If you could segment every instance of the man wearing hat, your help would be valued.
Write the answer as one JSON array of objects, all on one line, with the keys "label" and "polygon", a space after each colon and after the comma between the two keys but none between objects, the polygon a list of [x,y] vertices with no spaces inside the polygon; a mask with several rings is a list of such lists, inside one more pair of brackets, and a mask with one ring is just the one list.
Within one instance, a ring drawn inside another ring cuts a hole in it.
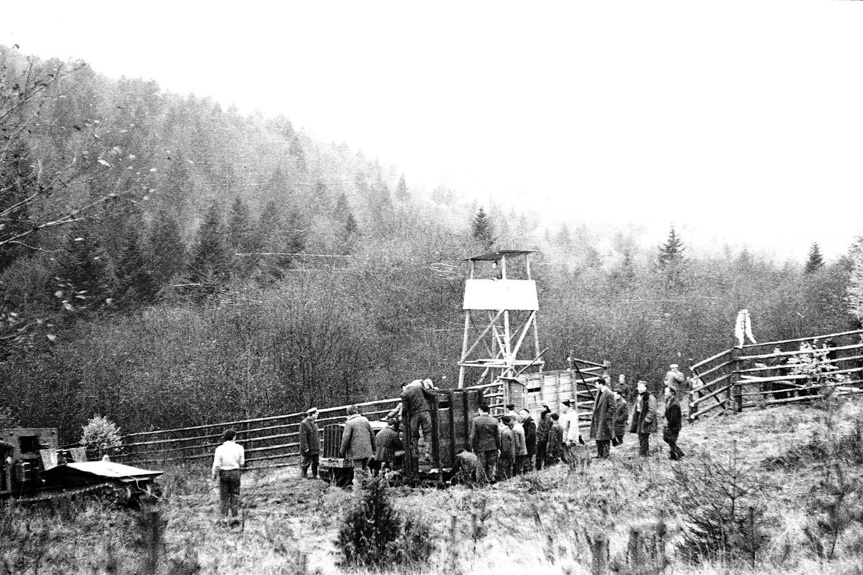
[{"label": "man wearing hat", "polygon": [[310,465],[312,472],[312,478],[316,479],[318,476],[318,469],[320,449],[320,436],[318,427],[316,421],[318,412],[317,408],[313,407],[306,411],[307,417],[301,422],[299,431],[300,439],[300,451],[302,456],[301,473],[301,478],[307,478],[307,472]]},{"label": "man wearing hat", "polygon": [[670,369],[666,374],[664,381],[664,385],[668,385],[670,384],[677,388],[682,385],[685,381],[685,377],[683,373],[679,370],[677,363],[669,365]]},{"label": "man wearing hat", "polygon": [[610,377],[605,376],[597,382],[597,393],[594,404],[594,408],[591,419],[590,438],[595,440],[596,444],[598,457],[607,459],[610,455],[610,444],[614,434],[614,423],[616,406],[614,397],[609,387]]}]

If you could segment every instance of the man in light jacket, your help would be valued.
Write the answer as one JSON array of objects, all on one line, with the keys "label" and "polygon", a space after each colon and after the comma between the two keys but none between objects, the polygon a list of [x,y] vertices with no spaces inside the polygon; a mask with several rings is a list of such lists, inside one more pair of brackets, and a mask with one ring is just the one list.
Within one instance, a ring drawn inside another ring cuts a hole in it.
[{"label": "man in light jacket", "polygon": [[567,463],[574,463],[576,460],[576,446],[579,444],[584,445],[584,441],[580,434],[578,413],[575,400],[565,400],[562,402],[563,408],[563,414],[560,418],[560,423],[564,431],[562,459]]},{"label": "man in light jacket", "polygon": [[318,476],[318,471],[320,448],[320,436],[318,427],[316,422],[318,410],[313,407],[306,412],[307,416],[300,424],[300,451],[302,456],[301,471],[301,478],[307,478],[307,473],[310,466],[312,471],[312,478],[316,479]]},{"label": "man in light jacket", "polygon": [[213,480],[219,479],[220,497],[220,514],[222,518],[227,518],[229,510],[233,521],[239,516],[239,502],[241,479],[241,468],[245,465],[244,448],[234,441],[236,434],[235,430],[229,429],[223,433],[223,443],[216,448],[214,458],[211,475]]},{"label": "man in light jacket", "polygon": [[355,492],[359,492],[362,486],[362,480],[368,473],[370,459],[375,455],[375,435],[368,420],[360,414],[357,405],[352,405],[347,408],[347,420],[344,428],[340,450],[340,456],[348,458],[353,460],[353,488]]}]

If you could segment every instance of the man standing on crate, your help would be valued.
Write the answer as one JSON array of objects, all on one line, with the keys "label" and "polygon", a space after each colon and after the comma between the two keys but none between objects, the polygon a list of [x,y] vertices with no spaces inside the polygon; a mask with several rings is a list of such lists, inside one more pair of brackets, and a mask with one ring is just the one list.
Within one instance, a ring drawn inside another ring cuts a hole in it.
[{"label": "man standing on crate", "polygon": [[[424,446],[426,451],[430,448],[432,432],[432,422],[429,402],[426,397],[426,386],[421,380],[415,380],[404,386],[401,394],[403,410],[405,410],[410,421],[410,429],[405,431],[410,432],[411,450],[417,460],[419,460],[419,446],[420,428],[422,432]],[[430,386],[431,380],[426,380]]]},{"label": "man standing on crate", "polygon": [[222,519],[226,519],[230,510],[231,523],[237,520],[239,513],[239,502],[241,479],[241,468],[245,465],[244,448],[234,441],[236,434],[234,429],[227,429],[223,435],[223,443],[216,448],[214,458],[211,475],[213,480],[219,479],[220,497],[220,514]]},{"label": "man standing on crate", "polygon": [[318,478],[318,471],[320,448],[320,436],[318,427],[316,422],[318,413],[317,408],[313,407],[306,412],[307,417],[300,423],[300,451],[302,456],[301,473],[301,478],[307,478],[308,468],[311,466],[313,480]]}]

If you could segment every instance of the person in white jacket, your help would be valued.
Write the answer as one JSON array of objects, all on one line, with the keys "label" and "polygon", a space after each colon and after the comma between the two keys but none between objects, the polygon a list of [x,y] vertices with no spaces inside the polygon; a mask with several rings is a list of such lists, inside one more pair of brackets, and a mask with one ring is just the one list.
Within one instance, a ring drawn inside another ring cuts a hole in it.
[{"label": "person in white jacket", "polygon": [[241,478],[241,468],[245,465],[244,448],[234,441],[236,433],[233,429],[227,429],[223,435],[223,443],[216,448],[214,458],[211,475],[213,480],[219,479],[220,497],[220,515],[224,518],[228,516],[229,510],[234,521],[239,515],[239,502]]},{"label": "person in white jacket", "polygon": [[568,463],[575,462],[575,449],[578,444],[584,445],[584,441],[579,432],[579,425],[578,415],[575,402],[571,400],[564,400],[562,403],[562,409],[563,413],[560,417],[560,423],[564,430],[563,460]]}]

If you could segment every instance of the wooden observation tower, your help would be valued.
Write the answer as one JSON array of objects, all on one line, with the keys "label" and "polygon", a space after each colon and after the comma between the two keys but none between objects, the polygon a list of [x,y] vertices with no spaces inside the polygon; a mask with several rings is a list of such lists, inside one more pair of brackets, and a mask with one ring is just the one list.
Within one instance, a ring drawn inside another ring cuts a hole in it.
[{"label": "wooden observation tower", "polygon": [[532,251],[514,250],[502,250],[469,258],[470,272],[465,284],[464,301],[465,321],[462,354],[459,363],[459,388],[480,384],[497,379],[513,379],[529,368],[535,367],[541,372],[544,364],[539,346],[536,317],[538,306],[536,283],[531,277],[529,257]]}]

